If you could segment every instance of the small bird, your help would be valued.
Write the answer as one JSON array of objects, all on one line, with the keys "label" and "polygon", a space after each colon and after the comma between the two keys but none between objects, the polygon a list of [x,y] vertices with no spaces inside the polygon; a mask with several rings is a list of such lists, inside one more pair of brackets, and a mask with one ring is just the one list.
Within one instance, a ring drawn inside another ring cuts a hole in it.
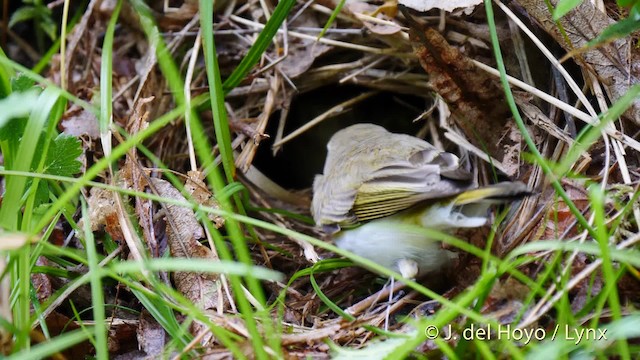
[{"label": "small bird", "polygon": [[453,154],[439,150],[424,140],[408,135],[391,133],[382,127],[374,124],[356,124],[343,129],[334,134],[327,145],[328,152],[323,172],[314,179],[311,211],[317,226],[333,237],[337,246],[373,261],[387,268],[400,272],[404,277],[412,278],[439,270],[448,265],[455,254],[442,248],[439,243],[407,224],[445,232],[460,228],[471,228],[486,225],[489,205],[515,199],[531,193],[524,183],[516,182],[505,182],[478,188],[471,173],[463,168],[458,157]]}]

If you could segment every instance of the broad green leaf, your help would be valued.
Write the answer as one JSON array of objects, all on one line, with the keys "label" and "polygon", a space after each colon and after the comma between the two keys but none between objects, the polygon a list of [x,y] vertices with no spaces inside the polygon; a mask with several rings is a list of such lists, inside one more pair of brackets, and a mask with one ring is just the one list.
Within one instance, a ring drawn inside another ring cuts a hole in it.
[{"label": "broad green leaf", "polygon": [[81,164],[77,159],[82,153],[81,142],[73,136],[63,134],[59,134],[53,141],[49,150],[45,166],[45,172],[52,175],[69,176],[76,174],[80,171]]},{"label": "broad green leaf", "polygon": [[35,7],[28,6],[24,6],[16,10],[14,13],[13,13],[9,22],[9,28],[13,27],[17,23],[32,19],[37,17],[37,11]]},{"label": "broad green leaf", "polygon": [[[46,211],[50,205],[50,196],[51,190],[48,183],[49,182],[41,181],[37,184],[36,192],[35,190],[35,196],[34,203],[36,207],[33,211],[34,219],[39,217],[36,215],[41,215],[46,212]],[[33,184],[31,180],[28,184]]]},{"label": "broad green leaf", "polygon": [[11,79],[11,88],[13,92],[25,92],[32,89],[35,85],[35,81],[28,77],[24,74],[20,72],[17,76]]}]

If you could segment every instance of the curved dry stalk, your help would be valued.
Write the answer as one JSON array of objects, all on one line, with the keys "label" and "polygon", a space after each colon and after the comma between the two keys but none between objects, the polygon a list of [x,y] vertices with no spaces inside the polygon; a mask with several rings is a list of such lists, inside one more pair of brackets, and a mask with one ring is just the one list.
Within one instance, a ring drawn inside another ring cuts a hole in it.
[{"label": "curved dry stalk", "polygon": [[[195,68],[199,50],[201,43],[201,38],[202,32],[199,28],[193,45],[185,78],[184,89],[184,95],[188,110],[191,108],[191,84],[193,77],[194,68]],[[192,171],[197,171],[198,169],[191,131],[191,111],[185,111],[185,124],[187,139],[187,145],[189,153],[190,166]]]}]

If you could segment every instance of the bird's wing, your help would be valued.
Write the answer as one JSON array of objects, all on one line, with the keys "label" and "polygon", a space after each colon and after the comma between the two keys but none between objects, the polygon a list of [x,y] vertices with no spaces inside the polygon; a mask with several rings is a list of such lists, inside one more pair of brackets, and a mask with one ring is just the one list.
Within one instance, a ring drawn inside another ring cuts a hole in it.
[{"label": "bird's wing", "polygon": [[356,194],[356,188],[352,186],[337,184],[325,175],[317,175],[314,180],[313,187],[313,191],[314,195],[312,201],[311,212],[317,225],[323,226],[328,225],[337,224],[341,226],[355,223],[357,220],[351,211]]},{"label": "bird's wing", "polygon": [[317,225],[337,225],[341,227],[350,226],[363,221],[384,217],[408,208],[420,201],[450,197],[467,189],[471,174],[461,167],[458,159],[455,155],[440,151],[426,141],[404,134],[394,134],[377,125],[369,124],[358,124],[344,129],[335,134],[327,145],[328,152],[323,175],[316,176],[313,187],[314,193],[311,210]]},{"label": "bird's wing", "polygon": [[394,159],[388,159],[385,165],[370,173],[369,178],[358,188],[352,210],[358,222],[366,221],[391,215],[408,208],[421,201],[444,199],[458,194],[470,187],[471,174],[461,167],[457,157],[449,153],[441,152],[433,148],[429,148],[416,151]]}]

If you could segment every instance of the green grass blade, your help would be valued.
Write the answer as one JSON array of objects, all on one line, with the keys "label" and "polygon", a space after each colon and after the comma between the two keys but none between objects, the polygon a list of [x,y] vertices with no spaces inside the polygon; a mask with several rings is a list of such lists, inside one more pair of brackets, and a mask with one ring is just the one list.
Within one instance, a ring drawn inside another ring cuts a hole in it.
[{"label": "green grass blade", "polygon": [[[3,64],[0,67],[0,99],[3,99],[8,96],[11,92],[11,78],[15,75],[12,68]],[[0,58],[7,59],[7,58],[2,48],[0,46]]]},{"label": "green grass blade", "polygon": [[78,330],[57,336],[56,338],[33,347],[33,348],[19,352],[5,358],[7,360],[38,360],[47,358],[61,351],[69,348],[79,343],[88,339],[88,333],[81,330]]},{"label": "green grass blade", "polygon": [[213,26],[213,1],[208,1],[200,0],[201,18],[200,20],[202,29],[208,29],[203,32],[203,40],[207,77],[210,88],[209,89],[210,103],[214,121],[214,126],[216,138],[227,180],[230,183],[234,181],[235,173],[235,169],[233,151],[231,147],[231,138],[225,104],[225,94],[223,90],[217,58],[215,45],[213,35],[213,31],[209,31]]},{"label": "green grass blade", "polygon": [[120,10],[122,6],[122,0],[118,0],[111,16],[106,30],[102,48],[100,76],[100,113],[99,122],[100,136],[105,155],[109,155],[111,151],[111,126],[113,121],[112,108],[112,75],[113,47],[114,33]]},{"label": "green grass blade", "polygon": [[91,291],[92,296],[91,300],[93,312],[93,319],[95,323],[94,331],[95,337],[96,358],[100,360],[105,360],[109,358],[107,331],[107,327],[105,319],[104,293],[102,286],[102,269],[100,266],[95,241],[91,227],[91,221],[85,201],[82,201],[82,216],[84,220],[84,236],[89,264],[89,268]]},{"label": "green grass blade", "polygon": [[[603,294],[608,294],[608,303],[614,320],[620,320],[622,317],[622,310],[620,304],[620,299],[617,288],[618,284],[618,277],[616,276],[610,252],[610,236],[606,220],[606,213],[604,201],[604,193],[600,187],[594,184],[590,188],[589,194],[591,206],[594,213],[594,225],[599,236],[596,239],[600,249],[602,262],[602,272],[604,284]],[[622,359],[630,359],[630,355],[628,345],[624,338],[618,341],[616,346]]]},{"label": "green grass blade", "polygon": [[112,264],[110,268],[117,273],[126,274],[138,273],[143,270],[158,271],[177,271],[192,272],[213,273],[245,276],[252,273],[254,277],[262,280],[281,281],[283,277],[282,274],[276,271],[257,266],[248,265],[232,261],[227,261],[223,260],[217,261],[213,261],[206,259],[170,258],[172,259],[150,259],[142,263],[135,261],[125,261]]},{"label": "green grass blade", "polygon": [[329,18],[317,38],[318,39],[322,38],[325,34],[326,32],[333,23],[337,17],[340,13],[341,10],[346,2],[346,0],[340,0],[340,1],[332,12]]}]

